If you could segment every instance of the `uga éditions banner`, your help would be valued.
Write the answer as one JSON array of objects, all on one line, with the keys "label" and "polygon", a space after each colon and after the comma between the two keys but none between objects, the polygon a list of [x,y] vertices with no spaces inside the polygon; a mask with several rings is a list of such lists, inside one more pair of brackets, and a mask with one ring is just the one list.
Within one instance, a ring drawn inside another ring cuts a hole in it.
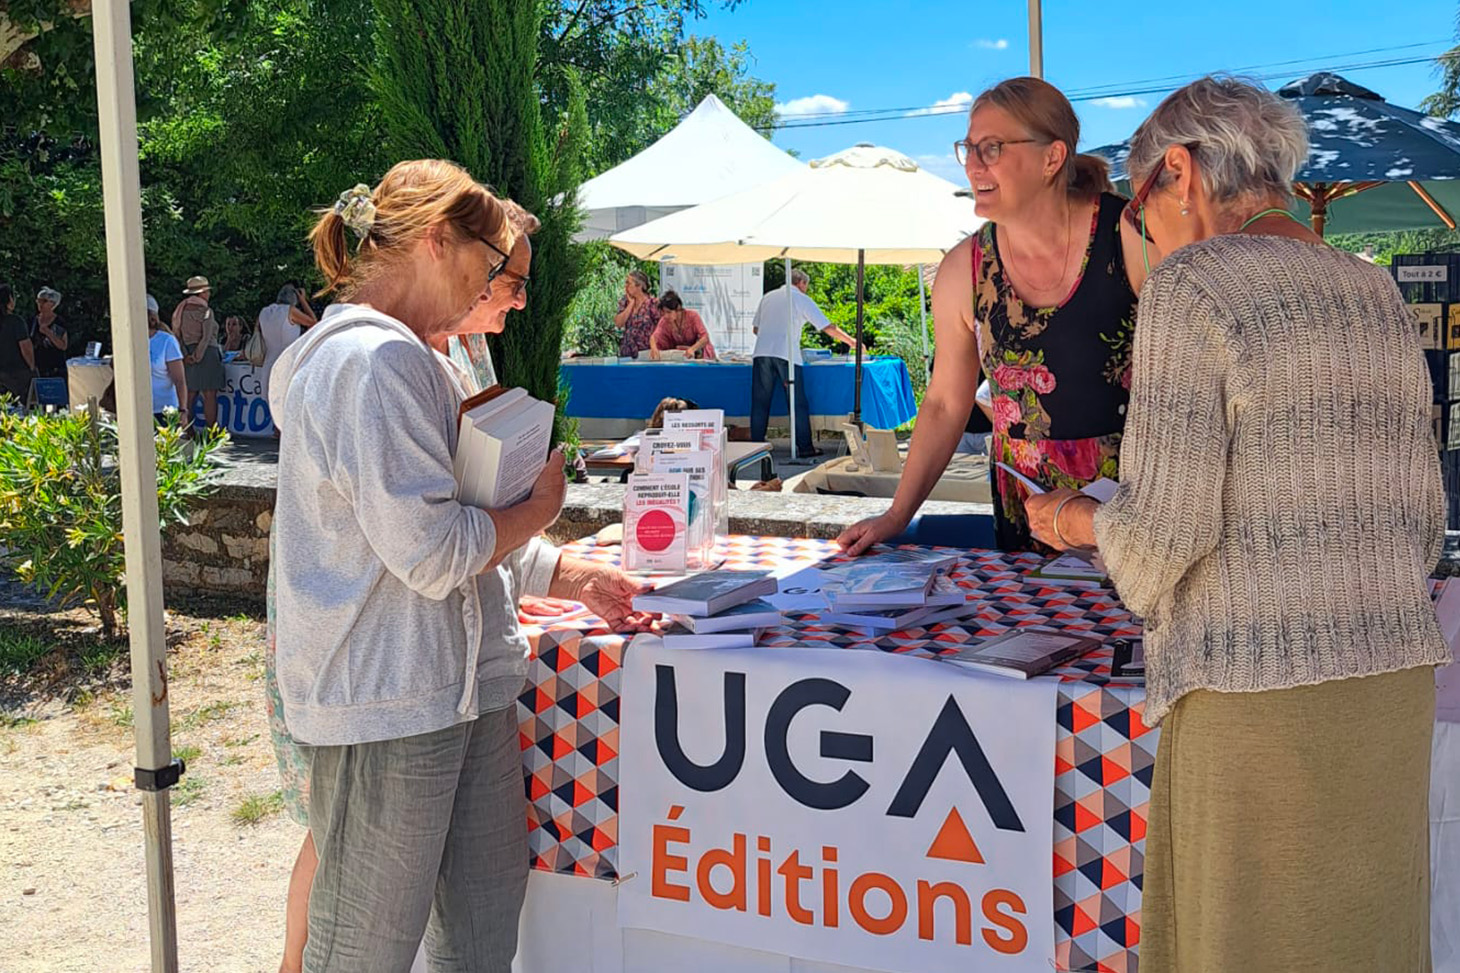
[{"label": "uga \u00e9ditions banner", "polygon": [[620,863],[619,924],[855,967],[910,973],[1048,971],[1054,958],[1052,849],[1056,687],[1053,680],[1022,681],[977,675],[949,664],[866,651],[806,649],[668,651],[656,638],[639,637],[629,649],[622,691]]}]

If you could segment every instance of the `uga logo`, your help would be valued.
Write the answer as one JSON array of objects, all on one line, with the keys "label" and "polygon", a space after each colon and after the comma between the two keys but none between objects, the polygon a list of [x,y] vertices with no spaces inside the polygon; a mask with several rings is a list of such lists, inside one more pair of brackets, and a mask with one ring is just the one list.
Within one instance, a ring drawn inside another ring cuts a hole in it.
[{"label": "uga logo", "polygon": [[[955,756],[998,830],[1022,832],[1026,829],[955,697],[950,693],[932,721],[885,814],[893,817],[914,818],[949,756]],[[851,767],[835,780],[824,782],[811,779],[793,762],[787,736],[792,721],[804,711],[814,707],[840,712],[850,698],[851,690],[833,679],[817,677],[798,680],[782,689],[769,708],[761,738],[767,766],[782,791],[801,805],[822,811],[846,808],[863,798],[871,785]],[[746,673],[727,670],[722,680],[725,747],[711,764],[696,763],[685,754],[679,735],[679,705],[674,666],[655,665],[654,729],[656,746],[663,764],[680,783],[699,792],[714,792],[729,786],[743,770],[749,743],[746,700]],[[875,759],[875,739],[872,735],[823,728],[819,736],[819,755],[826,759],[869,764]]]}]

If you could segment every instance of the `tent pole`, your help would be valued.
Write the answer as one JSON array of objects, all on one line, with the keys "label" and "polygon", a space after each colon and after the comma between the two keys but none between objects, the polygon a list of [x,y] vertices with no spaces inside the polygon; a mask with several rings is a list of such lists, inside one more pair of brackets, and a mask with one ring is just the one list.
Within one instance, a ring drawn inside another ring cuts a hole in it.
[{"label": "tent pole", "polygon": [[1028,0],[1029,40],[1029,50],[1030,76],[1037,78],[1044,78],[1042,46],[1042,17],[1041,0]]},{"label": "tent pole", "polygon": [[795,402],[796,380],[796,366],[799,355],[799,330],[796,317],[793,290],[791,258],[787,255],[784,259],[784,273],[787,296],[788,324],[787,333],[787,389],[791,462],[795,463],[799,457],[798,446],[796,439],[796,407]]},{"label": "tent pole", "polygon": [[130,9],[129,0],[96,0],[92,10],[111,321],[119,427],[119,456],[133,687],[136,778],[142,797],[152,973],[175,973],[178,969],[168,774],[174,768],[170,744],[154,433],[146,328],[145,279]]},{"label": "tent pole", "polygon": [[925,266],[919,265],[917,269],[919,292],[920,330],[925,378],[925,383],[930,382],[931,376],[930,359],[927,334],[926,305],[924,274]]},{"label": "tent pole", "polygon": [[853,418],[858,429],[862,429],[861,410],[862,362],[863,360],[862,347],[864,323],[864,289],[865,251],[859,248],[856,275],[856,318],[854,386],[854,411]]}]

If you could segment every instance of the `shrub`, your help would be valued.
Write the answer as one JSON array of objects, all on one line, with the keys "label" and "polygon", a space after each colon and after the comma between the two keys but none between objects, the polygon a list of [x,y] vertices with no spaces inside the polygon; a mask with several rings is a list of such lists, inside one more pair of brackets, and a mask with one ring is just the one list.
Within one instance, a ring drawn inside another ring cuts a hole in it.
[{"label": "shrub", "polygon": [[639,266],[638,262],[605,244],[593,243],[585,247],[585,270],[580,279],[580,287],[568,308],[564,331],[563,347],[585,357],[605,357],[618,355],[620,331],[612,321],[624,292],[624,279],[629,270]]},{"label": "shrub", "polygon": [[[876,322],[875,330],[878,335],[876,353],[900,357],[905,363],[910,376],[916,403],[921,405],[926,389],[927,381],[923,353],[924,346],[919,331],[919,321],[915,315],[911,320],[893,317],[883,318]],[[927,344],[928,354],[932,354],[934,343],[930,316],[928,322]]]},{"label": "shrub", "polygon": [[[86,411],[23,415],[0,410],[0,562],[21,579],[65,606],[81,603],[99,615],[104,636],[116,633],[119,614],[125,612],[124,561],[117,425],[111,417]],[[158,501],[161,526],[185,522],[189,505],[211,492],[215,476],[214,452],[228,437],[216,429],[189,442],[178,422],[160,426],[156,435]]]}]

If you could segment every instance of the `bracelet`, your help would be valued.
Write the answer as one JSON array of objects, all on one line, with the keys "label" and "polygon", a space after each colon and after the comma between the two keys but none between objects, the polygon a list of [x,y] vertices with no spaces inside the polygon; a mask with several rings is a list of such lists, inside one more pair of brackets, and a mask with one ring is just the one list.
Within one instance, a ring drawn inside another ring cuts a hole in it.
[{"label": "bracelet", "polygon": [[1074,546],[1064,537],[1059,527],[1059,518],[1060,514],[1066,505],[1072,501],[1083,498],[1083,494],[1076,493],[1066,497],[1060,501],[1055,510],[1052,520],[1052,528],[1057,539],[1062,546],[1068,549]]}]

